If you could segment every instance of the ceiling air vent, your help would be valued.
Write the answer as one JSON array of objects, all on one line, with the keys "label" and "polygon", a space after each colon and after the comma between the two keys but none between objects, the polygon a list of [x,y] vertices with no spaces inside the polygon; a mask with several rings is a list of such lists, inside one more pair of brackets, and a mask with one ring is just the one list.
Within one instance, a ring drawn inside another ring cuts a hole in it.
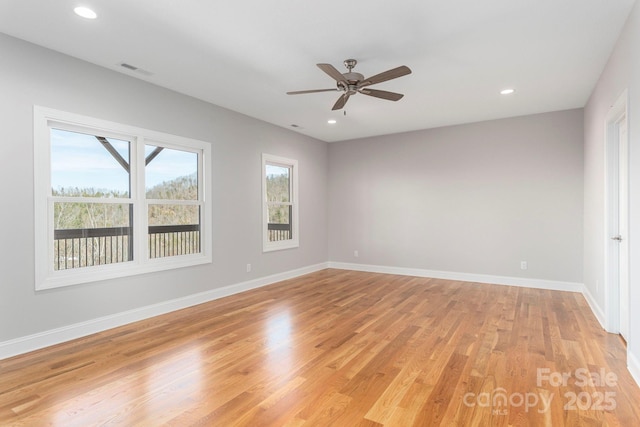
[{"label": "ceiling air vent", "polygon": [[147,76],[152,76],[153,74],[152,72],[145,70],[130,64],[123,62],[119,64],[120,66],[134,72]]},{"label": "ceiling air vent", "polygon": [[119,64],[123,67],[133,71],[139,70],[137,69],[139,68],[132,65],[125,63],[124,63]]}]

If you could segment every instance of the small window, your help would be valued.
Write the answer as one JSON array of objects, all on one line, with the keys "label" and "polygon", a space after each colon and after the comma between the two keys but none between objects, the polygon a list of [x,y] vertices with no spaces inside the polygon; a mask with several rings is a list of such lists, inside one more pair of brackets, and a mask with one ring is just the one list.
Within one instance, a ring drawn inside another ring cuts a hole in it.
[{"label": "small window", "polygon": [[298,187],[297,177],[298,171],[297,161],[263,153],[263,251],[269,251],[299,247],[298,229],[298,203],[297,199]]},{"label": "small window", "polygon": [[211,262],[211,246],[210,195],[206,194],[205,173],[210,171],[210,143],[193,140],[44,108],[36,107],[34,113],[36,273],[36,289],[44,289]]}]

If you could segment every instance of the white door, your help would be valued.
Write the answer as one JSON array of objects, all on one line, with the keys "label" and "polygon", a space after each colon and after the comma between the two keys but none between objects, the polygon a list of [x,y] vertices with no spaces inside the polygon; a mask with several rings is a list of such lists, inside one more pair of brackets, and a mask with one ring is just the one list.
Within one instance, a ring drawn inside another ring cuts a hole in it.
[{"label": "white door", "polygon": [[627,123],[626,113],[618,122],[618,154],[619,152],[618,165],[618,233],[615,237],[619,244],[619,260],[618,264],[619,272],[619,329],[620,333],[626,340],[629,334],[629,234],[628,230],[629,216],[629,205],[628,201],[629,197],[628,183],[629,181]]},{"label": "white door", "polygon": [[629,148],[628,139],[627,102],[628,96],[626,90],[607,114],[606,125],[606,203],[607,209],[605,266],[606,264],[605,291],[605,300],[607,328],[609,332],[621,334],[626,340],[629,335],[629,313],[630,309],[629,300],[629,270],[630,266],[629,257],[629,173],[628,158]]}]

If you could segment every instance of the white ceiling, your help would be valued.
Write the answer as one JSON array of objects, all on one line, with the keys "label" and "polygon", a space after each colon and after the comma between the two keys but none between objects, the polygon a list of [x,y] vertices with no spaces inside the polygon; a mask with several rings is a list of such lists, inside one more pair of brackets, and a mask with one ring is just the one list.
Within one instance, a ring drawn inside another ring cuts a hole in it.
[{"label": "white ceiling", "polygon": [[[286,128],[297,125],[296,131],[326,141],[334,141],[520,115],[583,107],[605,64],[635,0],[329,0],[321,1],[279,0],[212,1],[208,0],[0,0],[0,31],[55,50]],[[398,103],[357,94],[348,101],[346,113],[330,111],[340,93],[330,92],[291,96],[286,91],[335,87],[335,82],[314,65],[318,63],[330,63],[343,72],[343,59],[357,58],[356,70],[367,77],[403,64],[411,67],[413,74],[372,87],[406,94]],[[80,4],[96,10],[99,19],[91,21],[75,16],[72,9]],[[149,76],[121,68],[122,61],[153,73]],[[512,87],[518,91],[512,96],[499,96],[500,89]],[[339,121],[333,125],[326,124],[331,117]]]}]

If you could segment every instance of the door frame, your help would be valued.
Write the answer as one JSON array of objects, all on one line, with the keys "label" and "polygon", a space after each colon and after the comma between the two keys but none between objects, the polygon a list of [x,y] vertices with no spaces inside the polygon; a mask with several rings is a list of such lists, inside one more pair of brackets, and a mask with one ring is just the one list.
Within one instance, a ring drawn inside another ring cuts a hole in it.
[{"label": "door frame", "polygon": [[628,124],[628,91],[625,89],[616,102],[610,109],[606,117],[605,128],[605,228],[604,232],[605,276],[604,294],[605,304],[606,328],[609,333],[620,333],[620,284],[619,276],[620,254],[620,244],[610,238],[618,233],[619,209],[619,166],[620,122],[625,117],[627,126],[626,151],[628,156],[629,139]]}]

